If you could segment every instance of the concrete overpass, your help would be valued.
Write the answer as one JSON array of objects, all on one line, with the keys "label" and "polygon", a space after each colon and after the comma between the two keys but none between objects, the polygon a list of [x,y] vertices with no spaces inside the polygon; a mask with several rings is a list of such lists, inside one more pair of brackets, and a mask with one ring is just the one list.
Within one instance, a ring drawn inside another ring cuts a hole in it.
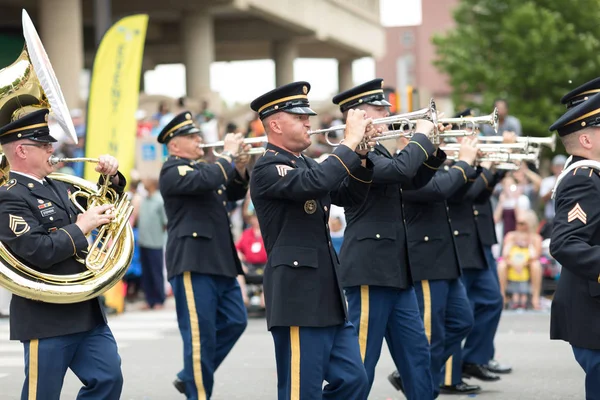
[{"label": "concrete overpass", "polygon": [[[225,61],[259,59],[274,59],[276,67],[276,85],[293,81],[293,61],[297,57],[338,59],[338,80],[341,91],[352,86],[352,60],[366,56],[381,57],[385,50],[385,33],[379,22],[379,0],[167,0],[110,0],[111,18],[113,22],[126,15],[145,13],[150,15],[143,66],[144,71],[151,70],[158,64],[185,63],[187,96],[196,99],[213,97],[210,88],[210,64],[214,61]],[[95,37],[94,0],[0,0],[0,36],[22,46],[21,9],[25,8],[33,19],[55,70],[69,107],[81,107],[78,76],[83,68],[91,68],[96,48]],[[1,69],[16,59],[18,51],[12,59],[0,64]]]}]

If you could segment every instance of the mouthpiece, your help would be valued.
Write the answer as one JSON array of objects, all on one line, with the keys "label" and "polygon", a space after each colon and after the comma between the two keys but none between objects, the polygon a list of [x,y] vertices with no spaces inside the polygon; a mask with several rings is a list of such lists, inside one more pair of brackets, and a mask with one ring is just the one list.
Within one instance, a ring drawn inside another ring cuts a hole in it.
[{"label": "mouthpiece", "polygon": [[54,156],[50,156],[48,163],[52,166],[56,165],[62,161],[62,159],[58,157],[53,155]]}]

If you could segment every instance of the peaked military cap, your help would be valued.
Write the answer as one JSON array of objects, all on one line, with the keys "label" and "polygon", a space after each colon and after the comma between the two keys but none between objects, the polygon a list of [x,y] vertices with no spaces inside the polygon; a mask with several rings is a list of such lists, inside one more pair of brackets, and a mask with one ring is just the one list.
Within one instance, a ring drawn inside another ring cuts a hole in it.
[{"label": "peaked military cap", "polygon": [[556,131],[561,136],[565,136],[591,126],[600,126],[600,94],[597,94],[569,109],[548,129],[551,131]]},{"label": "peaked military cap", "polygon": [[159,134],[157,138],[158,142],[164,144],[168,143],[168,141],[177,136],[184,135],[188,135],[200,133],[200,130],[196,127],[192,118],[192,114],[188,111],[186,111],[179,114],[172,119],[162,130]]},{"label": "peaked military cap", "polygon": [[333,103],[340,106],[340,111],[342,112],[362,104],[368,104],[376,106],[392,106],[385,98],[383,87],[384,84],[383,79],[377,78],[338,94],[332,98]]},{"label": "peaked military cap", "polygon": [[597,93],[600,93],[600,77],[592,80],[583,84],[571,91],[561,98],[561,103],[566,105],[567,109],[577,105],[587,100],[593,96]]},{"label": "peaked military cap", "polygon": [[44,108],[25,115],[22,117],[4,126],[0,127],[0,144],[4,144],[23,139],[27,139],[39,142],[49,143],[58,142],[55,138],[50,135],[48,124],[48,118],[49,110]]},{"label": "peaked military cap", "polygon": [[457,113],[452,117],[454,118],[460,118],[473,116],[473,112],[471,108],[468,108],[464,110]]},{"label": "peaked military cap", "polygon": [[264,94],[252,101],[250,106],[252,110],[258,113],[261,120],[278,112],[285,112],[295,114],[318,115],[310,107],[307,95],[311,87],[309,83],[304,81],[298,81],[281,86]]}]

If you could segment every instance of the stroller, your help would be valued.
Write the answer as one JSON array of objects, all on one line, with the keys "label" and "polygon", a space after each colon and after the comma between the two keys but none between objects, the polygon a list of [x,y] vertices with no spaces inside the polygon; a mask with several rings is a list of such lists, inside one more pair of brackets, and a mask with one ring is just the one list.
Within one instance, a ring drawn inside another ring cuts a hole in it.
[{"label": "stroller", "polygon": [[247,272],[245,275],[246,287],[246,291],[249,301],[248,312],[256,311],[262,312],[264,309],[261,304],[261,299],[263,291],[263,277],[265,265],[263,264],[252,264],[248,263],[244,265],[247,267]]}]

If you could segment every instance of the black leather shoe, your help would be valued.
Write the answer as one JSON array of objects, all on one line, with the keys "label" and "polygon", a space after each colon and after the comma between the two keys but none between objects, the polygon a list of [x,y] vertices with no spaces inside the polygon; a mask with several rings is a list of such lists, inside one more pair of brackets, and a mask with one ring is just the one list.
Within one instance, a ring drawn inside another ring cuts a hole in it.
[{"label": "black leather shoe", "polygon": [[498,361],[494,360],[490,360],[487,366],[487,368],[490,372],[498,374],[507,374],[512,372],[512,367],[507,365],[503,365],[498,362]]},{"label": "black leather shoe", "polygon": [[469,378],[473,377],[479,379],[483,381],[494,381],[501,380],[499,376],[494,374],[488,370],[486,366],[482,365],[474,364],[468,364],[464,363],[462,369],[462,376],[465,378]]},{"label": "black leather shoe", "polygon": [[180,392],[180,393],[185,394],[185,383],[181,380],[178,378],[176,378],[173,382],[174,387]]},{"label": "black leather shoe", "polygon": [[440,394],[470,394],[477,393],[481,391],[481,387],[477,385],[470,385],[463,382],[460,383],[455,385],[444,385],[440,386]]},{"label": "black leather shoe", "polygon": [[388,379],[395,389],[404,393],[403,383],[400,375],[398,371],[394,371],[393,373],[388,376]]}]

